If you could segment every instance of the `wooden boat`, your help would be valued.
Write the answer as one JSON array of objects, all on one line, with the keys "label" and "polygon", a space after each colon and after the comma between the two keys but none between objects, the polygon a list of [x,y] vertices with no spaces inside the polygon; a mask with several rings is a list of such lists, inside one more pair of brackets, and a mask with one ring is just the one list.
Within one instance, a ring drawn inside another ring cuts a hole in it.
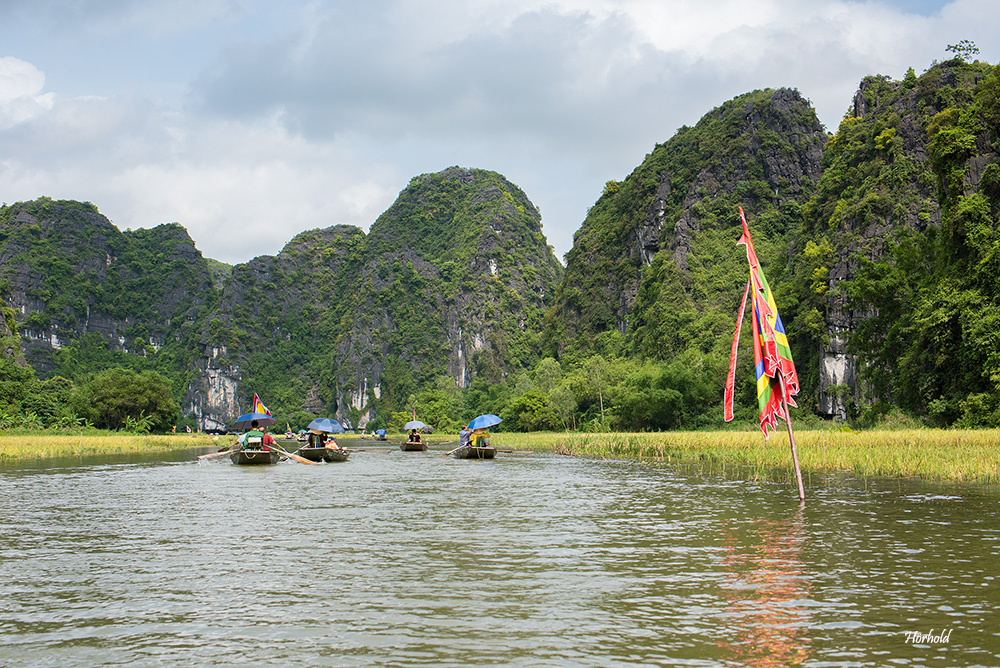
[{"label": "wooden boat", "polygon": [[307,447],[300,447],[293,453],[313,461],[318,462],[322,461],[331,462],[342,462],[347,460],[349,456],[349,452],[345,450],[339,450],[322,447]]},{"label": "wooden boat", "polygon": [[400,447],[402,451],[426,451],[428,448],[426,444],[422,442],[403,441]]},{"label": "wooden boat", "polygon": [[495,458],[497,450],[494,446],[470,446],[456,450],[453,454],[456,458],[471,459],[491,459]]},{"label": "wooden boat", "polygon": [[323,456],[324,461],[331,463],[336,462],[346,462],[349,456],[349,451],[345,450],[328,449],[324,448],[326,451]]},{"label": "wooden boat", "polygon": [[262,465],[275,464],[279,461],[281,454],[274,450],[263,451],[265,450],[241,449],[230,454],[230,458],[233,463],[239,465]]}]

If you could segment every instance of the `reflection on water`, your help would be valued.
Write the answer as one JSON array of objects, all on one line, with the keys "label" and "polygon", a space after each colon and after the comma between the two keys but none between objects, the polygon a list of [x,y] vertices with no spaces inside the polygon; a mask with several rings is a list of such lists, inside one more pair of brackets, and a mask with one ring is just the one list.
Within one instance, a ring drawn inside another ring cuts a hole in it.
[{"label": "reflection on water", "polygon": [[[8,465],[0,470],[0,550],[5,568],[0,583],[0,666],[454,666],[482,665],[531,667],[722,666],[1000,665],[996,566],[1000,561],[999,493],[982,487],[814,475],[804,509],[787,483],[641,464],[538,455],[509,455],[490,461],[453,460],[434,453],[357,452],[345,464],[236,467],[224,459],[198,464],[194,456]],[[948,645],[916,646],[905,642],[905,632],[953,628]]]},{"label": "reflection on water", "polygon": [[810,614],[807,604],[811,586],[800,557],[805,535],[804,521],[800,511],[790,520],[755,520],[745,530],[733,521],[723,522],[722,539],[725,556],[722,563],[728,574],[723,586],[722,598],[726,603],[726,618],[733,641],[719,643],[729,652],[726,660],[741,665],[765,668],[799,665],[809,657],[809,634]]}]

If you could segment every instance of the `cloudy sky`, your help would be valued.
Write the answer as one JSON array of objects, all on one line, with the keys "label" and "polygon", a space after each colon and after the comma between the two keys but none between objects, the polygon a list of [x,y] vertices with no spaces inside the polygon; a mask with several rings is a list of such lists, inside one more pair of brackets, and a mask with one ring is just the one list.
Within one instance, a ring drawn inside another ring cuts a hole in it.
[{"label": "cloudy sky", "polygon": [[299,231],[346,222],[367,229],[414,176],[455,165],[496,170],[521,187],[542,212],[544,232],[560,258],[572,247],[572,237],[607,180],[625,178],[654,146],[733,96],[760,88],[793,87],[811,100],[827,129],[835,131],[862,77],[875,73],[901,79],[909,66],[920,74],[963,38],[977,43],[982,61],[1000,62],[1000,16],[994,0],[878,0],[867,2],[822,0],[255,0],[0,0],[0,201],[8,203],[45,197],[91,201],[121,229],[181,222],[206,256],[233,263],[276,252]]}]

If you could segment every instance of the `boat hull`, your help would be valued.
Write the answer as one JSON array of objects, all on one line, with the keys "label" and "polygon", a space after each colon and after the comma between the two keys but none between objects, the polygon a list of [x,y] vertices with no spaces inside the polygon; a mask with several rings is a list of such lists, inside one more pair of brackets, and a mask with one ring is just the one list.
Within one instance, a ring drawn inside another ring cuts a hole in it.
[{"label": "boat hull", "polygon": [[268,451],[258,450],[241,450],[231,453],[230,458],[234,464],[245,466],[256,465],[265,465],[276,464],[280,458],[280,454],[276,451],[272,450]]},{"label": "boat hull", "polygon": [[349,452],[345,450],[325,449],[324,447],[325,452],[323,456],[324,461],[330,463],[347,461],[349,457]]},{"label": "boat hull", "polygon": [[421,442],[407,442],[409,441],[401,443],[401,451],[424,451],[428,449],[427,445]]},{"label": "boat hull", "polygon": [[321,447],[300,447],[294,453],[311,461],[318,462],[324,461],[327,462],[342,462],[347,460],[349,455],[348,451],[343,451]]},{"label": "boat hull", "polygon": [[497,451],[495,447],[489,446],[480,447],[470,446],[459,450],[454,453],[455,458],[468,459],[494,459]]}]

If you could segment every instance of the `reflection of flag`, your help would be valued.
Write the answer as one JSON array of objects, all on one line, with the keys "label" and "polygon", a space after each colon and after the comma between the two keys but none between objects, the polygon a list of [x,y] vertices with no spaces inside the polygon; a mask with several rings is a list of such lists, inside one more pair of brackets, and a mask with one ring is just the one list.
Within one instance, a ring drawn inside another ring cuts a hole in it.
[{"label": "reflection of flag", "polygon": [[797,406],[792,398],[799,393],[799,386],[789,344],[773,296],[757,258],[742,208],[739,208],[744,233],[738,243],[746,246],[748,261],[750,265],[750,276],[740,309],[738,322],[731,350],[730,366],[724,394],[724,417],[726,421],[733,420],[733,401],[737,347],[747,296],[751,296],[751,319],[753,327],[754,351],[760,426],[766,436],[768,425],[772,430],[776,428],[776,416],[788,419],[781,407],[782,391],[781,379],[784,378],[785,399],[788,405]]},{"label": "reflection of flag", "polygon": [[263,403],[256,393],[254,395],[252,411],[250,412],[265,414],[269,416],[271,415],[270,411]]}]

